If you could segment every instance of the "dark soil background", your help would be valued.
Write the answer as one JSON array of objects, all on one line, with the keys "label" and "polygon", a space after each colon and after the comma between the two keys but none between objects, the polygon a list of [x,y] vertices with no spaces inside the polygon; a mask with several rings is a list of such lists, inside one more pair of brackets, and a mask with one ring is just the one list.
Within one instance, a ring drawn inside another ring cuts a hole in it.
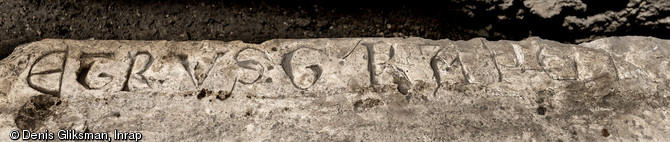
[{"label": "dark soil background", "polygon": [[[245,42],[257,43],[276,38],[326,38],[349,37],[421,37],[431,39],[443,39],[462,40],[477,37],[484,37],[490,40],[521,40],[530,36],[537,36],[566,43],[577,43],[591,40],[599,37],[623,35],[643,35],[670,38],[668,27],[670,13],[663,1],[645,0],[595,0],[587,2],[568,0],[454,0],[441,2],[421,1],[405,1],[401,2],[376,0],[368,1],[341,0],[337,1],[311,0],[277,0],[273,1],[247,0],[216,1],[208,0],[178,1],[157,0],[153,1],[111,0],[64,0],[60,1],[46,0],[0,0],[0,59],[4,58],[18,45],[47,38],[70,39],[147,40],[241,40]],[[541,9],[547,6],[554,6],[547,9]]]}]

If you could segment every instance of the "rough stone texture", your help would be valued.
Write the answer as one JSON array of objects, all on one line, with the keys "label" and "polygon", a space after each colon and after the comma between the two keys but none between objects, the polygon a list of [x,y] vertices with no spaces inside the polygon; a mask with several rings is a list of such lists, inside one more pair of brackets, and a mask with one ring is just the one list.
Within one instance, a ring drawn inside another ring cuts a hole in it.
[{"label": "rough stone texture", "polygon": [[412,38],[280,39],[251,45],[243,42],[201,41],[174,42],[162,41],[53,40],[49,39],[20,46],[11,55],[0,62],[0,117],[0,141],[9,141],[7,135],[13,129],[26,129],[39,132],[46,130],[73,129],[79,132],[111,132],[115,130],[143,133],[143,140],[154,141],[170,140],[211,141],[229,140],[258,141],[269,139],[284,141],[300,140],[355,141],[433,141],[454,140],[485,141],[517,140],[602,141],[606,140],[621,141],[637,140],[652,141],[670,141],[670,113],[668,109],[670,89],[670,41],[646,37],[612,37],[578,45],[563,44],[533,37],[522,41],[487,41],[479,38],[466,41],[432,40]]},{"label": "rough stone texture", "polygon": [[584,16],[576,15],[565,16],[564,26],[570,29],[574,29],[591,32],[614,32],[624,30],[632,25],[644,27],[652,27],[656,29],[669,29],[670,27],[670,8],[670,1],[664,0],[631,0],[624,6],[615,6],[620,8],[618,9],[614,9],[591,15]]},{"label": "rough stone texture", "polygon": [[452,0],[456,13],[462,13],[469,16],[465,18],[451,20],[458,21],[468,21],[461,25],[467,32],[489,39],[518,39],[514,37],[536,36],[566,43],[582,43],[605,37],[612,36],[642,35],[663,38],[670,38],[667,33],[670,28],[670,1],[664,0]]},{"label": "rough stone texture", "polygon": [[581,0],[525,0],[523,2],[526,7],[530,8],[530,12],[531,12],[540,16],[541,17],[546,18],[550,18],[556,15],[560,14],[560,13],[564,7],[570,7],[575,9],[573,10],[583,10],[587,8],[586,4],[582,3]]}]

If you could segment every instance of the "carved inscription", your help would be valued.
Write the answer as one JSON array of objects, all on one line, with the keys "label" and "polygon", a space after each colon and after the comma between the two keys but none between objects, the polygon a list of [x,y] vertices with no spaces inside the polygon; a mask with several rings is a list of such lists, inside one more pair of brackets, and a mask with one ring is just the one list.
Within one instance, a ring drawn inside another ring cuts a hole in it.
[{"label": "carved inscription", "polygon": [[511,44],[512,46],[513,51],[515,59],[514,66],[515,67],[519,67],[524,64],[525,57],[524,56],[521,50],[522,50],[522,47],[518,46],[520,45],[515,44]]},{"label": "carved inscription", "polygon": [[[491,84],[508,85],[515,82],[546,80],[544,84],[554,84],[560,81],[573,82],[605,77],[616,79],[623,79],[637,77],[657,77],[658,75],[641,76],[646,72],[637,71],[640,67],[630,63],[627,55],[587,48],[537,40],[531,40],[519,42],[507,41],[499,41],[491,42],[478,39],[467,41],[418,41],[408,44],[391,40],[343,39],[348,43],[356,43],[355,47],[344,50],[334,51],[328,48],[314,48],[319,45],[285,42],[273,47],[286,49],[269,52],[255,45],[229,46],[234,49],[212,48],[195,44],[180,49],[154,50],[142,47],[138,49],[122,45],[118,51],[83,49],[46,52],[38,56],[27,71],[26,82],[29,87],[41,93],[57,96],[63,91],[63,87],[74,92],[109,91],[140,91],[159,90],[166,88],[183,91],[193,89],[207,89],[225,91],[252,89],[256,90],[289,88],[299,90],[340,87],[361,88],[369,87],[374,89],[394,87],[398,92],[391,92],[406,95],[421,93],[432,93],[436,96],[442,87],[452,89],[459,86],[474,87]],[[329,47],[338,40],[324,40],[321,44],[325,44]],[[67,66],[66,59],[76,59]],[[275,86],[283,82],[289,86]],[[436,85],[433,91],[431,78]],[[346,73],[337,69],[347,69]],[[287,76],[278,78],[278,74]]]},{"label": "carved inscription", "polygon": [[458,51],[458,56],[462,66],[463,74],[467,82],[467,83],[471,83],[488,84],[501,81],[500,75],[500,71],[497,64],[494,59],[495,55],[481,40],[472,40],[468,41],[458,41],[453,44]]},{"label": "carved inscription", "polygon": [[[315,57],[319,56],[322,54],[326,54],[322,50],[306,47],[301,47],[286,54],[285,54],[282,60],[281,65],[286,74],[289,78],[292,84],[297,88],[305,90],[309,88],[315,84],[320,79],[323,72],[323,68],[317,63],[304,62],[300,62],[298,67],[305,66],[304,68],[294,68],[294,58],[297,57],[305,58],[310,56]],[[306,75],[306,70],[310,70],[313,75]],[[299,61],[309,61],[311,60],[306,60],[303,59]],[[301,73],[297,75],[296,73]]]},{"label": "carved inscription", "polygon": [[253,59],[264,59],[269,62],[270,58],[265,54],[265,52],[259,49],[247,47],[236,53],[234,57],[235,63],[239,67],[247,70],[251,70],[253,72],[248,72],[242,75],[238,78],[239,82],[243,84],[252,84],[258,82],[263,76],[266,67],[260,62]]},{"label": "carved inscription", "polygon": [[114,76],[106,72],[102,72],[96,73],[98,75],[91,75],[91,69],[97,67],[97,65],[107,61],[111,59],[114,53],[82,53],[79,59],[80,65],[76,72],[77,76],[77,82],[81,85],[87,89],[99,89],[107,85],[114,80]]},{"label": "carved inscription", "polygon": [[222,57],[226,52],[222,52],[220,53],[204,53],[196,59],[190,58],[189,59],[189,55],[183,54],[178,54],[177,57],[180,61],[181,64],[186,71],[195,87],[198,88],[202,85],[206,78],[208,77],[211,70],[215,65],[220,57]]},{"label": "carved inscription", "polygon": [[433,94],[435,95],[439,89],[445,84],[451,85],[465,81],[465,74],[462,69],[462,65],[459,59],[457,52],[455,48],[451,48],[439,46],[439,50],[431,57],[430,62],[431,69],[437,85]]},{"label": "carved inscription", "polygon": [[134,90],[137,86],[131,86],[130,83],[132,80],[136,80],[140,82],[148,87],[151,87],[148,82],[147,78],[143,75],[144,71],[145,73],[153,63],[155,59],[154,58],[149,52],[145,51],[141,51],[134,54],[128,53],[130,55],[128,55],[131,60],[131,62],[127,72],[126,80],[124,84],[123,85],[122,91],[130,91]]},{"label": "carved inscription", "polygon": [[491,53],[495,67],[498,72],[498,82],[511,82],[506,76],[513,75],[517,75],[521,71],[523,66],[525,62],[525,57],[523,52],[523,48],[519,45],[514,43],[510,43],[506,41],[496,41],[490,42],[485,40],[483,44]]},{"label": "carved inscription", "polygon": [[27,77],[27,82],[30,87],[42,93],[52,95],[58,97],[61,95],[59,93],[61,88],[62,76],[64,71],[67,54],[67,51],[53,51],[45,54],[37,58],[30,68],[29,73]]},{"label": "carved inscription", "polygon": [[[386,66],[386,62],[392,59],[395,53],[394,52],[394,47],[392,46],[384,46],[379,44],[367,43],[363,43],[362,45],[366,47],[367,51],[368,63],[368,69],[370,76],[370,81],[371,85],[379,85],[377,78],[378,75],[381,74],[381,70],[382,70],[387,67]],[[378,57],[378,54],[382,54],[380,55]],[[382,53],[386,52],[386,54]]]},{"label": "carved inscription", "polygon": [[601,52],[597,52],[593,50],[581,49],[575,49],[575,60],[577,65],[578,77],[581,80],[592,80],[596,78],[607,77],[607,78],[618,79],[618,75],[617,67],[613,64],[613,60],[609,54]]},{"label": "carved inscription", "polygon": [[389,81],[398,85],[397,90],[402,94],[407,95],[411,88],[412,84],[408,77],[403,69],[394,65],[389,62],[396,56],[395,49],[398,44],[391,44],[384,42],[379,42],[375,43],[362,43],[362,45],[366,47],[367,51],[368,63],[368,70],[370,78],[370,85],[380,85],[378,77],[383,75],[383,73],[390,72],[391,77],[385,78],[383,79],[393,79]]},{"label": "carved inscription", "polygon": [[547,48],[547,45],[541,47],[538,56],[538,60],[540,65],[543,69],[546,74],[551,78],[555,80],[577,80],[578,76],[577,65],[575,60],[574,55],[569,55],[574,53],[573,49],[568,47],[559,47]]}]

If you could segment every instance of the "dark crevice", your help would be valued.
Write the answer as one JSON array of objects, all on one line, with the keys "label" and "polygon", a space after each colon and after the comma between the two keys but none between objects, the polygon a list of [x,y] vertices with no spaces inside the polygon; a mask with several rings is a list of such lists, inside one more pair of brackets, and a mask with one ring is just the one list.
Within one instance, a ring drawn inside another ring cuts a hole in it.
[{"label": "dark crevice", "polygon": [[586,1],[581,1],[587,6],[585,15],[593,15],[601,13],[608,11],[620,11],[624,9],[629,2],[629,0],[584,0]]}]

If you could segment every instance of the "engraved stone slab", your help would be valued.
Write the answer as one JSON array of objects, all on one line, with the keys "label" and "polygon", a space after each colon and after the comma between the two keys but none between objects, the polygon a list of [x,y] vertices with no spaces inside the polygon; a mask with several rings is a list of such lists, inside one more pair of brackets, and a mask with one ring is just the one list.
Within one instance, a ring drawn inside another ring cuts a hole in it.
[{"label": "engraved stone slab", "polygon": [[[443,141],[447,140],[468,141],[532,140],[593,141],[613,140],[618,141],[638,140],[659,141],[670,141],[670,100],[670,41],[646,37],[612,37],[578,45],[564,44],[532,37],[522,41],[487,41],[481,38],[466,41],[432,40],[413,38],[276,39],[259,44],[250,44],[237,41],[188,41],[184,42],[158,41],[64,40],[49,39],[20,46],[7,58],[0,62],[0,131],[5,135],[14,130],[30,130],[34,132],[55,131],[68,128],[80,132],[140,132],[147,141],[181,140],[196,141],[287,141],[300,140],[353,141]],[[0,141],[11,140],[7,136],[0,136]]]}]

